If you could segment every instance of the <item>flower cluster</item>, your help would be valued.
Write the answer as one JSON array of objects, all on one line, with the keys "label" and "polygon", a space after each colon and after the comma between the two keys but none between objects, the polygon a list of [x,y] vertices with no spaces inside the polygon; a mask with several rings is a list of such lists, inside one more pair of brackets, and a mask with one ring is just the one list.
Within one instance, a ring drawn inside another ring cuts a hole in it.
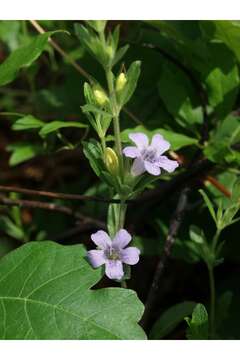
[{"label": "flower cluster", "polygon": [[[131,235],[124,229],[120,229],[116,234],[113,240],[111,240],[108,234],[101,230],[91,235],[92,241],[97,245],[98,249],[88,251],[88,258],[92,266],[95,268],[105,264],[105,274],[111,279],[120,280],[124,277],[123,264],[134,265],[139,261],[140,250],[135,247],[126,247],[131,240]],[[158,176],[161,172],[161,168],[169,172],[173,172],[179,165],[177,161],[170,160],[168,157],[161,155],[170,148],[170,144],[159,134],[154,135],[150,144],[147,136],[143,133],[132,133],[128,136],[135,144],[137,146],[128,146],[123,149],[123,154],[126,156],[134,159],[131,170],[132,176],[138,176],[142,174],[146,171],[152,175]]]}]

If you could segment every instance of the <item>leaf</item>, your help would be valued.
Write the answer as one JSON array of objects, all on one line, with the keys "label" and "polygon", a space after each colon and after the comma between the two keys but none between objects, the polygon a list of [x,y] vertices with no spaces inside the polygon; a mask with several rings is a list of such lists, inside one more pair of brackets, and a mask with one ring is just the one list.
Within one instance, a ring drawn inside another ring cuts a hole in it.
[{"label": "leaf", "polygon": [[36,129],[40,128],[45,125],[45,123],[31,115],[27,115],[19,119],[12,125],[12,129],[16,131],[19,131],[32,129]]},{"label": "leaf", "polygon": [[83,151],[85,155],[89,161],[92,168],[97,176],[100,176],[101,170],[103,170],[103,162],[101,161],[101,157],[100,148],[97,142],[94,140],[95,141],[83,142]]},{"label": "leaf", "polygon": [[163,63],[159,81],[158,86],[158,91],[161,98],[170,114],[175,117],[179,124],[185,127],[190,125],[192,126],[195,124],[201,124],[203,119],[202,110],[200,106],[199,99],[197,98],[196,93],[190,81],[183,72],[171,63],[165,61]]},{"label": "leaf", "polygon": [[[239,47],[240,37],[240,25],[239,21],[233,21],[217,20],[215,21],[211,21],[208,25],[210,29],[213,32],[212,36],[223,41],[235,54],[239,62],[240,60],[240,51]],[[215,28],[211,27],[211,23],[213,23]]]},{"label": "leaf", "polygon": [[81,44],[90,54],[92,56],[105,68],[105,66],[109,65],[112,55],[107,50],[107,48],[96,35],[96,33],[90,28],[88,29],[82,25],[75,22],[74,27],[75,33],[79,40],[80,40]]},{"label": "leaf", "polygon": [[193,302],[187,301],[175,305],[167,309],[154,324],[152,329],[151,329],[149,338],[154,340],[155,339],[161,339],[163,338],[170,333],[183,321],[186,316],[191,315],[193,310],[197,303]]},{"label": "leaf", "polygon": [[190,318],[186,319],[189,327],[187,330],[187,338],[190,340],[207,340],[208,338],[208,315],[207,311],[203,305],[199,303],[200,304],[197,304],[193,311],[191,321]]},{"label": "leaf", "polygon": [[81,107],[81,108],[84,113],[89,112],[95,113],[100,115],[107,116],[112,116],[112,114],[106,111],[100,109],[96,106],[91,104],[87,104]]},{"label": "leaf", "polygon": [[238,156],[238,152],[233,149],[233,145],[239,142],[240,138],[240,117],[237,117],[230,114],[224,120],[220,122],[216,130],[212,132],[208,143],[204,150],[204,154],[206,155],[209,160],[222,164],[230,163],[234,161],[238,161],[239,163]]},{"label": "leaf", "polygon": [[192,225],[190,226],[190,230],[189,232],[191,240],[198,244],[203,244],[205,241],[206,240],[205,237],[203,230],[194,225]]},{"label": "leaf", "polygon": [[12,52],[9,56],[0,66],[0,87],[7,84],[14,80],[18,72],[21,68],[28,67],[39,57],[44,50],[48,42],[49,37],[55,33],[60,31],[50,31],[52,32],[47,32],[43,34],[38,35],[27,45],[23,46]]},{"label": "leaf", "polygon": [[20,226],[17,226],[9,217],[5,216],[1,216],[0,219],[0,229],[8,235],[18,240],[24,240],[24,237],[25,235],[23,231]]},{"label": "leaf", "polygon": [[[152,136],[156,134],[161,134],[171,145],[171,150],[175,150],[174,151],[186,146],[195,145],[198,143],[198,139],[187,136],[183,134],[177,133],[176,132],[160,128],[153,130],[146,129],[144,126],[140,125],[134,128],[125,129],[125,130],[121,132],[121,138],[123,142],[130,142],[129,137],[129,133],[134,132],[142,132],[144,133],[151,139]],[[112,139],[114,138],[108,137],[107,138],[108,140]]]},{"label": "leaf", "polygon": [[8,151],[12,151],[12,153],[9,160],[9,165],[11,166],[15,166],[25,161],[29,160],[38,155],[40,155],[44,153],[43,148],[39,145],[32,144],[26,143],[16,143],[8,146],[7,149]]},{"label": "leaf", "polygon": [[203,198],[205,203],[206,204],[211,215],[215,223],[217,223],[217,220],[216,215],[214,210],[213,205],[211,201],[205,192],[201,189],[199,191]]},{"label": "leaf", "polygon": [[94,270],[85,259],[86,251],[82,245],[64,246],[45,241],[40,243],[30,243],[25,245],[5,256],[0,262],[0,339],[7,339],[119,339],[145,339],[146,337],[141,327],[137,323],[143,314],[143,306],[134,291],[120,288],[107,288],[96,290],[89,289],[101,279],[101,269]]},{"label": "leaf", "polygon": [[52,121],[43,126],[39,133],[40,136],[44,138],[45,137],[49,134],[58,130],[62,128],[74,127],[81,128],[85,128],[88,126],[84,124],[79,122],[73,122],[67,121],[69,122],[63,121]]}]

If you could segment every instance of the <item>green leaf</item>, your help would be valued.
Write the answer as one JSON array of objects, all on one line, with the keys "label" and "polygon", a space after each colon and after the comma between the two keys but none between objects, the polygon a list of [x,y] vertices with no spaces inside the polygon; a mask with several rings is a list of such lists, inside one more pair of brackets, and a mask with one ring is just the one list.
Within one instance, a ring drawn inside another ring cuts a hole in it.
[{"label": "green leaf", "polygon": [[217,220],[215,212],[213,205],[211,201],[205,192],[201,189],[199,191],[203,198],[205,203],[206,204],[211,215],[215,223],[217,223]]},{"label": "green leaf", "polygon": [[6,216],[1,216],[0,221],[0,229],[8,235],[18,240],[23,240],[25,235],[22,229],[14,223],[11,219]]},{"label": "green leaf", "polygon": [[186,320],[188,324],[189,328],[187,330],[187,338],[190,340],[207,340],[208,338],[208,315],[207,311],[204,306],[205,305],[199,304],[197,304],[193,311],[191,319],[187,318]]},{"label": "green leaf", "polygon": [[[210,21],[208,25],[211,31],[213,32],[212,36],[223,41],[235,54],[239,62],[240,60],[240,50],[239,46],[240,40],[240,25],[239,21],[233,21],[217,20],[215,21]],[[211,26],[211,23],[213,23],[215,27]]]},{"label": "green leaf", "polygon": [[175,117],[179,124],[185,127],[190,125],[201,124],[203,120],[203,116],[202,111],[199,100],[193,87],[191,82],[181,70],[171,63],[165,61],[162,66],[160,78],[159,77],[158,90],[159,94],[167,109],[172,116]]},{"label": "green leaf", "polygon": [[62,128],[74,127],[81,128],[85,128],[88,126],[79,122],[73,122],[67,121],[69,122],[63,121],[53,121],[48,123],[43,126],[39,133],[40,136],[44,138],[45,137],[49,134],[58,130]]},{"label": "green leaf", "polygon": [[[160,128],[153,130],[146,129],[144,126],[140,125],[138,127],[132,128],[125,129],[125,130],[121,132],[121,138],[123,142],[128,143],[130,142],[129,135],[129,133],[134,132],[142,132],[146,134],[149,138],[156,134],[161,134],[171,145],[171,150],[178,150],[183,147],[198,144],[198,139],[187,136],[183,134],[177,133],[176,132]],[[107,138],[108,140],[113,139],[113,137],[108,136]]]},{"label": "green leaf", "polygon": [[43,34],[37,35],[29,44],[19,48],[11,53],[7,59],[0,65],[0,86],[6,85],[15,79],[19,70],[23,68],[29,67],[41,54],[44,50],[48,42],[49,37],[59,31],[50,31],[52,32],[47,32]]},{"label": "green leaf", "polygon": [[12,129],[16,131],[19,131],[32,129],[36,129],[40,128],[45,125],[45,123],[31,115],[27,115],[19,119],[12,125]]},{"label": "green leaf", "polygon": [[134,92],[136,88],[139,76],[140,76],[140,72],[141,62],[139,61],[135,61],[130,65],[129,69],[126,74],[127,82],[124,87],[120,92],[118,95],[118,101],[120,105],[121,106],[125,105],[130,99]]},{"label": "green leaf", "polygon": [[38,155],[44,154],[43,153],[43,148],[39,145],[32,144],[26,143],[14,143],[16,144],[12,144],[7,147],[7,150],[12,152],[12,153],[9,160],[9,165],[11,166],[15,166],[25,161],[29,160]]},{"label": "green leaf", "polygon": [[194,225],[192,225],[190,226],[190,230],[189,232],[191,240],[198,244],[203,244],[205,241],[205,236],[203,230]]},{"label": "green leaf", "polygon": [[75,30],[76,35],[85,49],[89,52],[91,56],[95,57],[95,58],[104,68],[109,65],[112,58],[114,54],[114,49],[110,50],[112,51],[107,51],[111,48],[109,46],[105,46],[101,41],[94,31],[90,28],[88,29],[82,25],[81,25],[77,23],[73,25]]},{"label": "green leaf", "polygon": [[239,157],[239,152],[234,150],[233,146],[239,142],[240,138],[240,117],[234,116],[230,114],[224,120],[220,122],[218,126],[215,130],[211,132],[209,141],[207,145],[204,150],[204,154],[209,160],[223,164],[230,163],[235,161],[239,163],[240,162]]},{"label": "green leaf", "polygon": [[144,308],[134,291],[120,288],[105,288],[97,290],[90,290],[101,278],[101,269],[94,270],[85,259],[86,251],[82,245],[64,246],[45,241],[37,243],[30,243],[21,247],[2,258],[0,262],[0,339],[7,339],[117,339],[146,339],[144,332],[137,323],[141,318]]},{"label": "green leaf", "polygon": [[104,32],[107,22],[106,20],[90,20],[85,22],[97,32],[102,33],[100,32]]},{"label": "green leaf", "polygon": [[161,339],[163,338],[170,333],[183,321],[185,317],[191,315],[196,304],[195,302],[186,301],[181,303],[180,303],[173,306],[167,309],[154,324],[152,329],[151,329],[149,338],[154,340],[155,339]]}]

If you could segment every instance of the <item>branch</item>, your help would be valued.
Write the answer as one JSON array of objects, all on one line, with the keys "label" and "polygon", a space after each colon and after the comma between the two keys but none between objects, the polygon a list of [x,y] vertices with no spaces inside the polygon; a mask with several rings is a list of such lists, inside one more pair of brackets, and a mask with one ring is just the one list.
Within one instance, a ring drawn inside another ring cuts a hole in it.
[{"label": "branch", "polygon": [[145,309],[144,314],[141,320],[141,324],[145,329],[148,324],[149,318],[152,308],[156,300],[159,287],[161,277],[165,268],[166,263],[170,255],[172,247],[174,243],[176,235],[180,227],[184,217],[188,202],[188,195],[190,191],[190,187],[185,187],[181,192],[177,205],[176,209],[170,222],[170,225],[167,237],[165,243],[162,256],[159,261],[156,268],[153,280],[145,305]]},{"label": "branch", "polygon": [[90,201],[106,203],[120,203],[120,200],[116,199],[109,199],[101,198],[94,196],[83,195],[75,194],[68,194],[62,193],[50,192],[43,190],[37,190],[22,188],[17,187],[13,186],[6,186],[0,185],[0,192],[14,192],[23,194],[27,195],[40,196],[56,199],[70,200],[85,201]]},{"label": "branch", "polygon": [[65,206],[59,205],[52,203],[45,203],[45,202],[29,200],[15,199],[14,200],[4,196],[0,195],[0,204],[7,206],[17,206],[25,208],[31,208],[36,209],[36,208],[54,212],[58,212],[71,216],[75,217],[77,220],[81,220],[84,224],[91,224],[95,226],[100,228],[104,228],[106,227],[104,223],[102,221],[85,216],[78,212],[76,212],[70,208]]}]

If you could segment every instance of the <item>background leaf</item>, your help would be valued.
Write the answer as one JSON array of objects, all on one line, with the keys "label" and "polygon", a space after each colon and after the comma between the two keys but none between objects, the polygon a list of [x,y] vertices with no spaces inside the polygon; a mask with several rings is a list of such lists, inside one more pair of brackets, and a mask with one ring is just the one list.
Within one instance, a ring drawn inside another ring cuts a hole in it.
[{"label": "background leaf", "polygon": [[7,84],[14,80],[18,72],[21,68],[28,67],[39,57],[45,48],[49,37],[57,31],[53,31],[51,32],[47,32],[43,34],[37,35],[29,44],[19,48],[12,52],[8,58],[0,65],[0,87]]},{"label": "background leaf", "polygon": [[193,310],[196,305],[196,303],[186,301],[175,305],[167,309],[160,317],[155,323],[150,333],[150,339],[159,339],[163,338],[167,335],[179,325],[179,323],[183,321],[186,316],[191,315]]}]

